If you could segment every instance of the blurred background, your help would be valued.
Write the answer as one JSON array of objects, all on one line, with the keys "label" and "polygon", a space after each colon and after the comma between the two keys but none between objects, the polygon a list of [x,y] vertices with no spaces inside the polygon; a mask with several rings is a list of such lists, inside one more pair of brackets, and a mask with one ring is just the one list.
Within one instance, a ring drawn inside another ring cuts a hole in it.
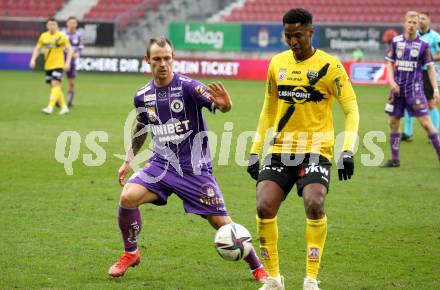
[{"label": "blurred background", "polygon": [[148,72],[149,68],[142,60],[148,38],[161,35],[167,35],[175,45],[177,60],[175,64],[176,72],[205,77],[228,77],[242,79],[264,79],[268,61],[274,54],[287,48],[283,40],[281,20],[287,10],[296,7],[304,7],[313,13],[315,26],[314,46],[326,50],[342,60],[354,83],[385,83],[385,68],[382,58],[392,37],[401,32],[404,14],[409,10],[430,11],[433,28],[439,28],[440,18],[440,0],[411,1],[407,0],[368,0],[361,2],[353,0],[312,0],[308,1],[286,0],[101,0],[81,1],[77,0],[0,0],[0,69],[18,69],[27,70],[31,52],[40,33],[45,30],[45,20],[51,15],[60,21],[60,29],[65,25],[65,20],[70,16],[76,16],[80,22],[80,31],[85,40],[85,49],[78,63],[78,71],[115,72]]}]

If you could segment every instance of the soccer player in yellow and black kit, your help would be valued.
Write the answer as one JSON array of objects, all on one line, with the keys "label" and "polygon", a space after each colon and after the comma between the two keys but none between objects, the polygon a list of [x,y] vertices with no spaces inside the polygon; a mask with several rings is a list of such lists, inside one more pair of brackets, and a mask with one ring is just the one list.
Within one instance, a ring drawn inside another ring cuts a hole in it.
[{"label": "soccer player in yellow and black kit", "polygon": [[[332,111],[334,98],[339,102],[345,115],[345,135],[342,154],[338,164],[339,179],[350,179],[354,171],[353,155],[359,120],[358,108],[355,94],[343,66],[335,57],[313,47],[311,41],[314,30],[312,26],[312,15],[304,9],[292,9],[283,16],[284,35],[290,49],[273,57],[268,70],[265,98],[259,121],[258,131],[251,150],[251,155],[248,171],[253,178],[257,180],[257,232],[259,236],[261,254],[270,276],[260,290],[277,289],[284,289],[284,282],[279,270],[277,243],[278,238],[277,213],[280,206],[296,183],[298,196],[302,196],[307,217],[305,236],[307,247],[307,263],[303,289],[318,289],[317,277],[327,233],[327,217],[324,210],[324,201],[329,188],[331,160],[333,155],[334,135]],[[274,134],[270,135],[271,145],[271,153],[265,159],[260,171],[258,156],[261,152],[266,135],[270,128],[274,128]]]},{"label": "soccer player in yellow and black kit", "polygon": [[[47,31],[41,34],[33,52],[30,62],[30,67],[34,70],[36,60],[42,48],[44,48],[44,67],[46,74],[46,82],[51,85],[50,100],[48,106],[42,109],[42,112],[46,114],[51,114],[56,103],[60,103],[61,110],[58,114],[62,115],[68,113],[69,111],[64,99],[64,95],[61,89],[61,82],[63,74],[63,71],[69,71],[73,54],[73,50],[66,35],[58,31],[58,26],[57,21],[53,18],[49,18],[46,23]],[[67,56],[65,61],[64,51],[67,50]]]}]

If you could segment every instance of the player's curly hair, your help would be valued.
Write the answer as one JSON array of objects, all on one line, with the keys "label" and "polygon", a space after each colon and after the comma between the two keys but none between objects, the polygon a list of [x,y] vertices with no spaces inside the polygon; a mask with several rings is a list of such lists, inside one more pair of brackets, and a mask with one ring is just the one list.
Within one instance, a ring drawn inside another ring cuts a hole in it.
[{"label": "player's curly hair", "polygon": [[283,17],[283,25],[288,24],[294,24],[299,23],[302,25],[311,25],[313,20],[313,18],[312,14],[308,11],[302,8],[296,8],[288,11]]}]

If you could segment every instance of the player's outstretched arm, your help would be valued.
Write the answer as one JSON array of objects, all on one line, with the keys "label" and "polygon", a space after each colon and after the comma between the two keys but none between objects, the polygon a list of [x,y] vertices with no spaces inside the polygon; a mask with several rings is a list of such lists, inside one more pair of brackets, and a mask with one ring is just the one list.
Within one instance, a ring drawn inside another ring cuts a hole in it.
[{"label": "player's outstretched arm", "polygon": [[221,82],[215,83],[215,82],[208,85],[211,100],[213,101],[218,109],[223,112],[227,112],[231,110],[232,106],[232,101],[230,96],[228,92],[224,86]]},{"label": "player's outstretched arm", "polygon": [[147,136],[147,132],[145,132],[145,125],[137,121],[132,132],[131,147],[127,154],[124,162],[121,166],[118,171],[118,180],[121,186],[125,186],[125,179],[127,175],[130,171],[131,167],[130,163],[133,159],[138,153],[143,145],[145,141]]}]

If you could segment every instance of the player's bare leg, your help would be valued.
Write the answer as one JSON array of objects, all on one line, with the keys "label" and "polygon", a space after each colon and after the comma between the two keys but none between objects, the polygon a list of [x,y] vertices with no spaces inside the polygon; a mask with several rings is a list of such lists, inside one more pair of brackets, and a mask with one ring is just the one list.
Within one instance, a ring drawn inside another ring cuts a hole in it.
[{"label": "player's bare leg", "polygon": [[[260,261],[253,247],[252,248],[248,255],[243,259],[247,262],[255,280],[261,282],[265,282],[268,276],[268,274],[266,270]],[[222,226],[228,224],[232,223],[232,219],[228,216],[207,216],[207,219],[212,227],[217,230]]]},{"label": "player's bare leg", "polygon": [[324,209],[324,204],[327,191],[326,187],[324,185],[317,183],[313,183],[305,186],[302,193],[305,211],[307,218],[305,235],[307,247],[306,274],[306,278],[304,279],[303,290],[319,290],[317,278],[327,233],[327,218]]},{"label": "player's bare leg", "polygon": [[427,133],[430,141],[436,151],[437,157],[440,161],[440,142],[438,134],[436,129],[433,125],[433,124],[429,115],[425,115],[417,118],[420,124]]},{"label": "player's bare leg", "polygon": [[440,116],[439,111],[437,107],[438,102],[436,99],[432,99],[428,101],[429,113],[430,116],[435,130],[436,130],[437,134],[439,130]]},{"label": "player's bare leg", "polygon": [[122,237],[124,243],[125,251],[118,261],[109,268],[108,274],[113,277],[118,277],[123,276],[129,267],[134,267],[140,263],[140,255],[137,249],[137,237],[141,230],[142,224],[141,215],[138,207],[144,203],[150,203],[161,199],[158,195],[150,191],[141,185],[133,183],[126,183],[122,191],[120,197],[120,204],[118,212],[118,221]]},{"label": "player's bare leg", "polygon": [[257,232],[259,237],[261,254],[264,260],[265,265],[269,271],[269,276],[264,285],[259,290],[272,289],[284,290],[284,278],[280,275],[277,245],[278,239],[277,213],[285,195],[283,190],[276,182],[269,180],[263,180],[257,184],[257,193],[256,197],[257,203]]},{"label": "player's bare leg", "polygon": [[390,139],[391,159],[386,162],[381,166],[387,168],[394,167],[399,167],[400,165],[400,143],[401,139],[400,126],[400,120],[401,118],[394,116],[389,116]]}]

